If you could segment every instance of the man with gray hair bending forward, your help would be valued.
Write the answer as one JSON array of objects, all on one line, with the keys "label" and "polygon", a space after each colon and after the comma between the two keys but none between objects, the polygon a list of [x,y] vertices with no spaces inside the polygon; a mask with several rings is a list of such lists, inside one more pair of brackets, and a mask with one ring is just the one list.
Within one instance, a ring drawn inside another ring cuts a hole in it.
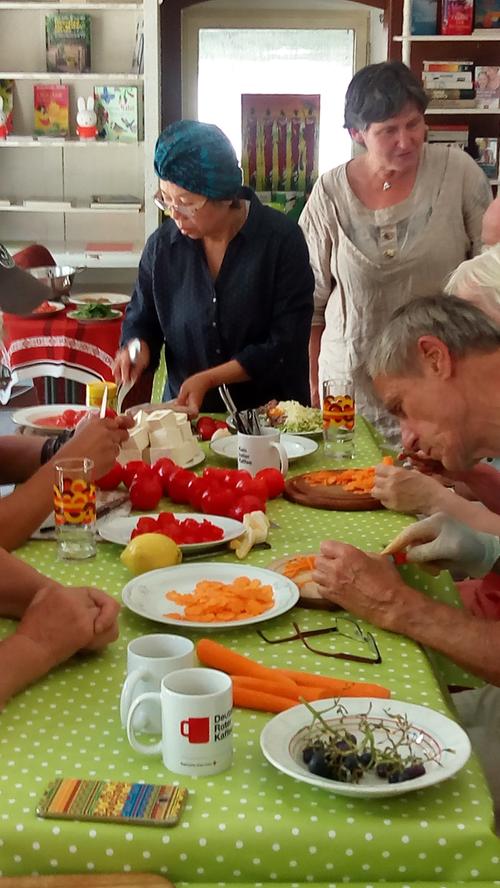
[{"label": "man with gray hair bending forward", "polygon": [[[500,455],[500,331],[479,308],[453,296],[419,298],[396,310],[371,352],[368,366],[375,390],[387,409],[399,420],[405,449],[439,462],[449,473],[463,473],[484,457]],[[473,721],[478,708],[488,713],[487,733],[498,736],[500,721],[500,622],[487,621],[462,610],[433,600],[406,583],[386,556],[363,552],[350,545],[330,540],[322,543],[314,574],[324,596],[383,629],[403,634],[436,650],[495,686],[455,695],[460,710],[468,707],[464,722]],[[405,550],[408,562],[427,562],[469,577],[480,577],[493,570],[500,572],[500,538],[478,532],[439,512],[405,529],[394,542],[389,551]],[[494,760],[490,771],[487,752],[483,761],[500,814],[500,776]]]}]

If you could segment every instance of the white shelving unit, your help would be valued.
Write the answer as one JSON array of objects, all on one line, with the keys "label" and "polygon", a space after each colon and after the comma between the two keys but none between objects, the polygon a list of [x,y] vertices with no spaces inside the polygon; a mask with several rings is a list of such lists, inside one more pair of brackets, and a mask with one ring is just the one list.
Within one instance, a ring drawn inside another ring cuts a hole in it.
[{"label": "white shelving unit", "polygon": [[402,42],[402,60],[406,65],[410,66],[411,56],[411,44],[421,42],[439,42],[443,44],[457,42],[469,42],[500,41],[500,31],[492,29],[487,31],[476,31],[469,35],[411,35],[411,20],[412,0],[404,0],[403,7],[402,34],[393,37],[394,42]]},{"label": "white shelving unit", "polygon": [[[11,201],[10,206],[0,206],[0,239],[14,250],[33,242],[45,243],[61,264],[73,264],[95,269],[136,269],[145,240],[158,224],[158,212],[152,201],[155,185],[153,166],[154,145],[159,132],[159,4],[162,0],[144,0],[140,2],[43,2],[0,2],[0,79],[15,80],[13,135],[0,143],[0,197]],[[92,95],[93,86],[108,84],[136,84],[142,87],[144,120],[143,139],[135,143],[80,141],[75,135],[77,97]],[[91,73],[54,74],[46,72],[45,49],[45,14],[64,11],[83,12],[91,15]],[[70,90],[70,136],[65,141],[29,138],[33,130],[33,85],[38,82],[68,83]],[[136,194],[143,199],[143,210],[91,210],[88,205],[94,193]],[[131,73],[138,18],[144,19],[144,74]],[[72,200],[73,208],[64,210],[53,208],[41,210],[23,207],[23,200],[29,199]],[[88,252],[85,244],[119,242],[130,246],[120,251]]]}]

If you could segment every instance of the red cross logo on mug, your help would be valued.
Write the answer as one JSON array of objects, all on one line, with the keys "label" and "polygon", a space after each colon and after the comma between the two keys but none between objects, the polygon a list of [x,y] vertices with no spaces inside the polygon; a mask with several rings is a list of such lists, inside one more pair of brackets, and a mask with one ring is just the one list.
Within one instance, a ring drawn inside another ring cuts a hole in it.
[{"label": "red cross logo on mug", "polygon": [[209,717],[191,717],[180,722],[180,731],[182,736],[187,738],[190,743],[208,743],[210,736],[210,721]]}]

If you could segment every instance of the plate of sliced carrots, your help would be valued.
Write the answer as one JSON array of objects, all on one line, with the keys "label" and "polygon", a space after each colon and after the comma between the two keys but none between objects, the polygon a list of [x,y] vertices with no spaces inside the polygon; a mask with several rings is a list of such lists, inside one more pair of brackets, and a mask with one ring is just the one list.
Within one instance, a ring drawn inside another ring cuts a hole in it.
[{"label": "plate of sliced carrots", "polygon": [[274,618],[290,610],[299,600],[299,589],[292,580],[273,571],[246,565],[202,562],[197,565],[188,564],[151,571],[134,578],[123,589],[122,600],[128,608],[139,615],[158,622],[187,628],[222,629],[248,625]]}]

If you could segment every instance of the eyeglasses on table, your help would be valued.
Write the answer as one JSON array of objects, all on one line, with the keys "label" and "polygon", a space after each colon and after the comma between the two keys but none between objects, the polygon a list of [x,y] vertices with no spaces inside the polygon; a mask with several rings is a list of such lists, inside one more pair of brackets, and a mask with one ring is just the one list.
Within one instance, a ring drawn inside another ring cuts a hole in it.
[{"label": "eyeglasses on table", "polygon": [[[322,656],[345,660],[353,662],[378,664],[382,663],[382,657],[375,638],[372,633],[363,629],[357,621],[347,615],[340,617],[334,617],[331,625],[319,629],[303,630],[296,621],[291,622],[294,632],[281,637],[270,637],[261,630],[257,629],[257,634],[268,644],[276,644],[289,643],[298,640],[312,653]],[[324,637],[335,633],[335,638],[347,638],[366,646],[368,652],[367,655],[355,654],[343,651],[331,651],[321,650],[308,639]]]}]

